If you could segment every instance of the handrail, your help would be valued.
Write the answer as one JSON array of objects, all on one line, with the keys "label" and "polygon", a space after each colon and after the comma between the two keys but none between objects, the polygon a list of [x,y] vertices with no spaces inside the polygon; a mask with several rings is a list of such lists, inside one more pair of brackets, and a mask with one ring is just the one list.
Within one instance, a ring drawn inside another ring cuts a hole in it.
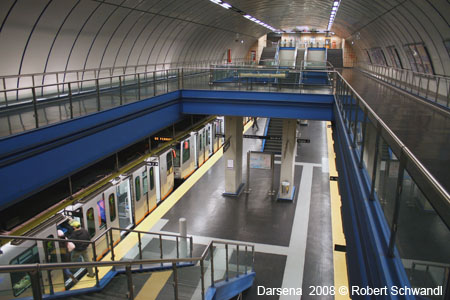
[{"label": "handrail", "polygon": [[[228,245],[235,245],[237,253],[236,259],[237,261],[237,278],[241,272],[239,268],[239,247],[244,247],[246,256],[248,247],[251,248],[252,261],[251,272],[254,272],[255,245],[243,243],[225,242],[213,240],[208,243],[200,257],[177,258],[167,259],[145,259],[117,261],[104,261],[82,262],[32,264],[10,265],[0,265],[0,273],[28,272],[31,280],[31,285],[34,299],[42,299],[41,280],[40,272],[45,271],[49,272],[49,279],[51,270],[60,270],[70,268],[95,268],[96,272],[96,285],[99,286],[98,272],[98,268],[103,267],[125,267],[128,284],[129,299],[134,299],[133,290],[134,290],[131,269],[132,266],[141,265],[171,264],[174,275],[174,283],[175,299],[178,299],[178,282],[177,269],[181,267],[180,263],[189,263],[200,262],[200,274],[202,299],[206,298],[205,285],[205,280],[204,261],[210,256],[211,282],[213,288],[215,284],[214,267],[214,244],[221,244],[225,245],[226,253],[225,261],[226,267],[226,274],[225,281],[229,280],[229,266]],[[50,279],[50,294],[53,294],[53,287]],[[247,265],[245,265],[245,272],[242,274],[247,274]]]},{"label": "handrail", "polygon": [[450,76],[445,75],[433,74],[426,73],[414,71],[410,69],[397,68],[397,67],[381,65],[377,64],[361,64],[359,65],[366,66],[364,65],[370,66],[386,68],[391,69],[402,72],[402,71],[406,71],[411,72],[415,74],[426,76],[437,77],[445,78],[446,79],[450,79]]},{"label": "handrail", "polygon": [[[38,76],[46,76],[58,74],[67,74],[81,72],[92,72],[96,71],[98,75],[102,71],[106,70],[125,69],[135,69],[145,67],[155,66],[164,65],[162,66],[169,65],[179,65],[188,67],[192,65],[210,64],[213,63],[209,60],[203,60],[205,61],[183,62],[160,63],[152,64],[145,64],[124,66],[106,67],[100,68],[80,69],[76,69],[64,71],[39,72],[37,73],[29,73],[14,75],[6,75],[0,76],[0,79],[16,78]],[[246,61],[246,58],[235,58],[234,61]],[[162,71],[166,70],[165,68],[160,70],[149,70],[145,72]],[[219,59],[212,62],[226,61],[226,59]],[[120,74],[123,75],[132,75],[136,73],[131,73],[129,74]]]},{"label": "handrail", "polygon": [[359,69],[367,74],[416,96],[423,98],[437,105],[450,108],[450,77],[443,75],[437,75],[413,71],[408,69],[404,69],[388,66],[368,64],[360,64]]},{"label": "handrail", "polygon": [[[414,165],[424,177],[430,187],[433,188],[435,193],[436,193],[447,208],[447,212],[448,216],[443,220],[449,227],[450,223],[450,219],[446,219],[450,216],[450,195],[436,179],[428,170],[415,156],[410,149],[403,144],[403,143],[375,112],[364,100],[339,72],[336,72],[340,78],[357,98],[359,102],[367,112],[368,116],[370,114],[395,143],[397,148],[406,156],[410,163]],[[435,199],[434,198],[429,200],[432,204]],[[409,164],[405,164],[407,165],[406,169],[409,170]],[[400,153],[396,153],[397,156],[400,157]],[[394,145],[390,145],[391,147]]]}]

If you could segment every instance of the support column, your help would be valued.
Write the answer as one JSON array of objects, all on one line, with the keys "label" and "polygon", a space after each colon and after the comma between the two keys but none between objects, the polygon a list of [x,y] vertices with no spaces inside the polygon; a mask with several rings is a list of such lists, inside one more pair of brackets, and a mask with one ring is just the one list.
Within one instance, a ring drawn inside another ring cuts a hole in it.
[{"label": "support column", "polygon": [[225,171],[225,191],[222,195],[229,196],[238,196],[242,190],[244,185],[242,181],[242,171],[243,149],[243,121],[242,117],[225,117],[225,144],[229,138],[230,139],[230,143],[228,147],[224,147]]},{"label": "support column", "polygon": [[278,195],[278,199],[284,200],[288,200],[293,201],[295,192],[294,180],[295,160],[297,149],[297,137],[296,135],[297,121],[292,119],[283,119],[282,142],[282,154],[281,161],[280,182]]}]

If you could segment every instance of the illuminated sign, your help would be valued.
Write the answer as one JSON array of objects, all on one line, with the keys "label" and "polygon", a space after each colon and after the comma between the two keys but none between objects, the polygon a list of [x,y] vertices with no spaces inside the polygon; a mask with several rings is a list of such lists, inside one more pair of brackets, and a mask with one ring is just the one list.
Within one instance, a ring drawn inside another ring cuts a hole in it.
[{"label": "illuminated sign", "polygon": [[169,137],[154,137],[152,138],[156,141],[172,141],[173,139]]}]

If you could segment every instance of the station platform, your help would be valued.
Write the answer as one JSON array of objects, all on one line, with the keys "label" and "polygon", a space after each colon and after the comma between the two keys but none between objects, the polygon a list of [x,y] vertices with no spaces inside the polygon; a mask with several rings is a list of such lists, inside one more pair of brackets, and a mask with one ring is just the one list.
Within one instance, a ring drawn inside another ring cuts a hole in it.
[{"label": "station platform", "polygon": [[[135,229],[168,234],[178,234],[180,218],[187,218],[187,234],[193,237],[195,253],[201,253],[211,240],[255,244],[255,281],[252,287],[244,293],[246,299],[259,299],[258,286],[269,288],[302,288],[306,294],[312,285],[334,286],[335,276],[343,276],[346,282],[346,272],[341,270],[335,275],[334,260],[332,224],[342,232],[342,225],[338,222],[332,222],[332,207],[330,199],[329,156],[335,154],[327,141],[331,136],[330,132],[327,137],[327,123],[323,121],[309,121],[308,126],[301,126],[302,136],[311,138],[310,144],[298,144],[297,155],[295,162],[295,189],[294,201],[278,201],[275,196],[268,195],[271,179],[271,170],[252,170],[250,181],[251,193],[242,193],[237,197],[223,197],[225,161],[221,150],[216,153]],[[135,287],[135,299],[163,299],[168,295],[173,296],[171,270],[161,272],[132,274]],[[192,268],[180,269],[178,276],[186,285],[179,299],[199,299],[200,283],[196,267]],[[136,259],[136,237],[128,237],[115,248],[116,258],[123,260]],[[108,295],[108,299],[115,299],[114,295],[126,290],[126,276],[116,276],[104,289],[99,296]],[[262,151],[262,139],[244,139],[243,148],[245,167],[247,151]],[[246,134],[263,135],[267,120],[261,118],[258,123],[259,129],[250,127],[251,121],[245,128]],[[73,289],[91,287],[95,282],[84,277]],[[281,155],[275,155],[275,182],[279,181]],[[148,243],[144,251],[159,253],[157,243]],[[270,295],[264,299],[298,299],[298,297]],[[164,241],[166,249],[174,251],[176,246],[174,241]],[[215,266],[215,272],[224,272],[224,266]],[[236,253],[230,254],[230,266],[234,263]],[[106,270],[100,270],[101,276],[106,276]],[[339,205],[334,205],[335,213],[339,211]],[[304,294],[301,299],[313,298]],[[76,296],[68,299],[79,299],[84,296]],[[333,299],[332,295],[322,299]],[[103,260],[111,259],[108,254]],[[208,266],[206,273],[210,272]]]}]

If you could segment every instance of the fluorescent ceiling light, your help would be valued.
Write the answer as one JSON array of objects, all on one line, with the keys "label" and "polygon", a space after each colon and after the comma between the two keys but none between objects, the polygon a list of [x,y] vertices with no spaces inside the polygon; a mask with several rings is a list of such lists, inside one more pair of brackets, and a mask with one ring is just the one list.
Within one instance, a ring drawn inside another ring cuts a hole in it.
[{"label": "fluorescent ceiling light", "polygon": [[219,4],[223,1],[219,0],[209,0],[212,2],[216,4]]},{"label": "fluorescent ceiling light", "polygon": [[248,15],[244,15],[245,18],[250,19],[252,18],[252,16],[247,14]]},{"label": "fluorescent ceiling light", "polygon": [[221,6],[227,9],[231,8],[232,6],[230,4],[226,3],[219,4],[221,5]]}]

